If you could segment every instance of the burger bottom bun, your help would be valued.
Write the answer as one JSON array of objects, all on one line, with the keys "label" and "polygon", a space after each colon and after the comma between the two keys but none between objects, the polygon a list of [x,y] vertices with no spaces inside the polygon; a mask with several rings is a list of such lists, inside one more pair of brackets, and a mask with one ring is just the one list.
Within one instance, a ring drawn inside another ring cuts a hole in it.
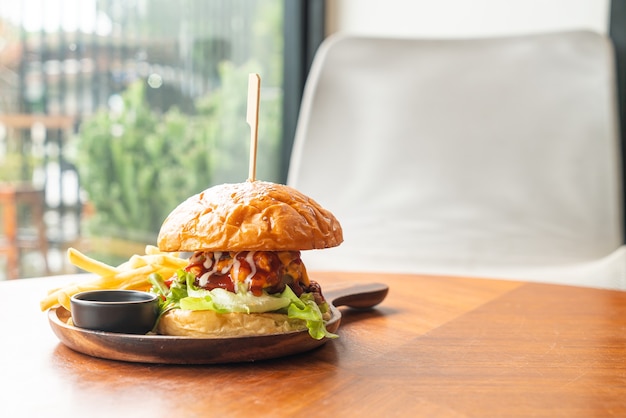
[{"label": "burger bottom bun", "polygon": [[209,310],[199,311],[194,311],[174,309],[167,312],[161,317],[157,326],[157,333],[164,335],[198,337],[232,337],[274,334],[306,329],[305,321],[297,319],[289,319],[285,314],[269,313],[254,313],[250,314],[240,313],[232,313],[220,314]]}]

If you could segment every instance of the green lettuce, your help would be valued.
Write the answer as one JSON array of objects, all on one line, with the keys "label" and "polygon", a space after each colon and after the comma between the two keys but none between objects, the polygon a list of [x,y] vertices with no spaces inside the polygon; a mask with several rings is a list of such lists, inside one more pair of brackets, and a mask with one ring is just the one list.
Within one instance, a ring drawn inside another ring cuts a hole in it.
[{"label": "green lettuce", "polygon": [[322,314],[328,311],[328,305],[318,306],[312,294],[304,292],[299,298],[288,285],[281,294],[269,294],[264,291],[261,296],[254,296],[243,286],[232,292],[218,288],[211,290],[197,288],[194,284],[195,276],[180,269],[176,277],[168,287],[158,274],[151,275],[149,279],[152,284],[152,292],[159,294],[161,298],[161,315],[171,309],[200,310],[209,310],[219,313],[255,313],[274,312],[286,314],[290,319],[299,319],[304,320],[310,335],[315,339],[330,338],[337,338],[336,334],[331,333],[326,329]]}]

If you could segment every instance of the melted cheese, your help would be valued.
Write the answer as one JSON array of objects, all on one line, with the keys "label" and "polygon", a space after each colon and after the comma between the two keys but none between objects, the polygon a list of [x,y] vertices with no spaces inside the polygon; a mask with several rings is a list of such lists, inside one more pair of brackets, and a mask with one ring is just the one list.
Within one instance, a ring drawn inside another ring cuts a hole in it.
[{"label": "melted cheese", "polygon": [[293,252],[283,251],[277,253],[278,257],[285,268],[285,273],[298,280],[299,278],[301,282],[308,286],[310,283],[306,270],[302,262],[298,263],[293,263],[296,259]]}]

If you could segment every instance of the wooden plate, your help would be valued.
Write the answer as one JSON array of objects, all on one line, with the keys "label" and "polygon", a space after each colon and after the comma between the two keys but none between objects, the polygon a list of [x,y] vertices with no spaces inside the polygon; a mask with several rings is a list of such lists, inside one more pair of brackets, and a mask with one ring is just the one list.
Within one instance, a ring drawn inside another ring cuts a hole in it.
[{"label": "wooden plate", "polygon": [[[219,338],[202,338],[149,335],[122,334],[82,329],[69,324],[70,314],[63,306],[49,310],[49,320],[53,330],[62,343],[74,350],[95,357],[133,362],[183,364],[205,364],[254,361],[285,356],[310,350],[324,344],[328,339],[316,340],[311,338],[307,331],[303,331],[259,336]],[[337,309],[333,307],[333,315],[326,328],[331,332],[335,332],[339,326],[341,315]]]},{"label": "wooden plate", "polygon": [[[212,338],[201,338],[155,335],[139,335],[104,332],[79,328],[71,325],[71,313],[62,307],[49,309],[48,318],[52,329],[63,344],[76,351],[92,356],[107,359],[133,362],[179,364],[211,364],[255,361],[281,357],[308,351],[325,344],[329,339],[316,340],[310,337],[307,330],[259,336]],[[369,308],[381,302],[387,294],[388,286],[377,283],[337,289],[328,293],[325,298],[331,302],[331,318],[325,326],[330,332],[335,333],[341,322],[341,312],[335,307],[344,305],[360,308]]]}]

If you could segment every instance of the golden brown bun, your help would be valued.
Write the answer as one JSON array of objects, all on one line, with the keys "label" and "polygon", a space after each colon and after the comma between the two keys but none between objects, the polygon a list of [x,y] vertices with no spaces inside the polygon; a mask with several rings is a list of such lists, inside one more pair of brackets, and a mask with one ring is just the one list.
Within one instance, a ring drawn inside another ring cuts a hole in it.
[{"label": "golden brown bun", "polygon": [[295,189],[285,185],[259,181],[248,181],[243,183],[225,184],[215,186],[189,198],[172,211],[163,224],[158,236],[158,246],[161,251],[171,252],[178,251],[242,251],[246,250],[287,251],[319,249],[337,246],[343,241],[342,228],[334,216],[316,202]]},{"label": "golden brown bun", "polygon": [[174,309],[165,313],[160,319],[157,328],[157,333],[164,335],[199,337],[230,337],[273,334],[306,329],[306,321],[295,319],[288,319],[286,315],[273,313],[255,313],[251,314],[239,313],[233,313],[219,314],[208,310],[194,311]]}]

